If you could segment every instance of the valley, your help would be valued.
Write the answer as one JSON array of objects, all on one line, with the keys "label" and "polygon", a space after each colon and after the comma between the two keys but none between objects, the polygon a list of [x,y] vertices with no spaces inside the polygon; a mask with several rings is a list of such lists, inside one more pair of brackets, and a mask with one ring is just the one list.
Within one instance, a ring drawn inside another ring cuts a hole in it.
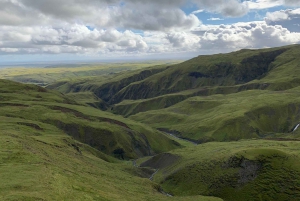
[{"label": "valley", "polygon": [[300,121],[300,44],[282,47],[253,50],[245,49],[226,54],[202,55],[184,62],[174,61],[102,65],[97,67],[92,66],[45,68],[27,70],[21,68],[0,70],[0,162],[0,172],[2,181],[0,185],[0,200],[146,200],[225,201],[300,200],[300,132],[298,128]]}]

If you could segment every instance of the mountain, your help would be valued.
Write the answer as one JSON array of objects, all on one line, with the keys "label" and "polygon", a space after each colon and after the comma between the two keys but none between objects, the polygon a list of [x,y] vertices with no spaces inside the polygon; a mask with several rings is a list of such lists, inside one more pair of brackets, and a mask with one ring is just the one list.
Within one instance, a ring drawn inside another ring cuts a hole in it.
[{"label": "mountain", "polygon": [[[68,135],[81,142],[89,145],[106,154],[123,158],[130,159],[162,152],[179,147],[179,144],[171,140],[155,130],[145,125],[105,112],[100,111],[96,109],[82,105],[72,100],[66,96],[58,92],[52,91],[33,85],[25,85],[9,81],[0,80],[0,104],[1,108],[0,115],[4,121],[11,121],[22,128],[31,129],[33,133],[36,131],[43,131],[47,133],[47,128],[55,129]],[[157,142],[156,138],[160,138],[160,143],[164,146],[159,146]]]},{"label": "mountain", "polygon": [[71,81],[61,81],[50,85],[46,88],[4,80],[0,80],[0,179],[0,200],[129,200],[222,201],[300,200],[300,192],[299,188],[300,176],[299,128],[300,110],[299,60],[300,46],[296,45],[270,49],[254,50],[242,50],[231,53],[198,57],[180,64],[156,66],[98,77],[88,77]]},{"label": "mountain", "polygon": [[[1,173],[0,200],[146,200],[166,200],[168,197],[159,192],[159,186],[147,179],[147,175],[133,167],[131,162],[123,161],[129,159],[161,153],[182,146],[173,140],[145,125],[85,106],[79,104],[59,92],[50,91],[36,85],[26,85],[5,80],[0,80],[0,167]],[[185,200],[209,200],[213,201],[218,199],[200,196],[194,196]],[[179,198],[177,200],[184,200]]]},{"label": "mountain", "polygon": [[[299,105],[298,92],[300,88],[299,66],[300,45],[256,50],[242,50],[226,54],[208,55],[200,56],[179,64],[168,66],[161,66],[122,74],[101,83],[94,80],[81,83],[58,83],[47,87],[64,92],[91,92],[108,105],[108,110],[116,114],[120,114],[133,120],[145,123],[157,129],[163,130],[200,143],[210,141],[227,141],[243,139],[290,136],[292,130],[300,120],[299,115]],[[299,137],[297,133],[293,137]]]}]

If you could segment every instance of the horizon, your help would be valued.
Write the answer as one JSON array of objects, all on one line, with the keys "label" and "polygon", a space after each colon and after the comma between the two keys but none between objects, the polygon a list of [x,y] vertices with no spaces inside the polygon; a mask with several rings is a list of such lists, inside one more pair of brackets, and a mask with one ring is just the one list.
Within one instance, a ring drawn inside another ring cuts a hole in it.
[{"label": "horizon", "polygon": [[0,5],[0,66],[14,64],[58,63],[63,62],[78,63],[82,62],[86,63],[122,61],[174,60],[187,60],[196,56],[231,52],[241,49],[253,49],[268,48],[296,44],[300,44],[300,2],[293,0],[215,0],[211,1],[199,0],[169,0],[144,2],[140,0],[107,0],[86,2],[77,0],[67,0],[63,2],[56,0],[41,0],[37,2],[30,0],[1,0]]}]

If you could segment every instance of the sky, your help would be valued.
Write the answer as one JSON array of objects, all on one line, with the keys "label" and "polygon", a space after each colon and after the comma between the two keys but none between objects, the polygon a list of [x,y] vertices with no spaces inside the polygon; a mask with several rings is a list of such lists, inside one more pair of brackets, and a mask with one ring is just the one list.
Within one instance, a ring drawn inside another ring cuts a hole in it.
[{"label": "sky", "polygon": [[300,0],[0,0],[0,63],[33,62],[78,61],[119,60],[185,59],[194,57],[198,55],[224,53],[247,48],[260,48],[273,47],[300,43]]}]

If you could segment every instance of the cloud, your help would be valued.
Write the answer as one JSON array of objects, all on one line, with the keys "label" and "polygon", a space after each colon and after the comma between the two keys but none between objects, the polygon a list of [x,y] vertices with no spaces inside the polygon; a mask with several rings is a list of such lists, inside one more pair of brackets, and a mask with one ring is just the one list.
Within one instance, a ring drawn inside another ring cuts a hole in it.
[{"label": "cloud", "polygon": [[114,27],[118,27],[131,28],[139,30],[157,30],[166,31],[171,30],[190,29],[199,25],[200,23],[199,19],[193,14],[187,15],[180,9],[152,9],[145,7],[135,10],[124,8],[115,8],[113,12],[107,10],[106,15],[107,20],[100,20],[98,24],[99,26],[110,27],[110,26]]},{"label": "cloud", "polygon": [[0,47],[2,52],[27,53],[69,53],[116,52],[143,52],[148,48],[147,44],[140,35],[136,34],[131,31],[126,31],[122,32],[115,30],[99,30],[97,29],[91,30],[82,25],[74,24],[73,26],[69,26],[57,28],[51,27],[27,27],[29,28],[20,27],[4,26],[0,27]]},{"label": "cloud", "polygon": [[279,25],[269,25],[264,21],[259,21],[255,22],[241,23],[237,23],[230,25],[211,25],[207,26],[203,25],[193,32],[200,37],[200,41],[201,49],[213,51],[218,52],[227,52],[244,48],[254,48],[273,47],[287,45],[295,43],[300,43],[300,33],[292,32],[285,28]]},{"label": "cloud", "polygon": [[289,6],[300,6],[300,1],[298,0],[284,0],[284,3]]},{"label": "cloud", "polygon": [[186,15],[179,7],[186,1],[184,0],[168,0],[160,1],[156,0],[152,1],[128,0],[124,1],[116,0],[92,0],[88,1],[82,0],[50,0],[0,0],[0,25],[23,26],[29,26],[40,25],[45,26],[49,25],[54,26],[59,26],[66,23],[73,24],[75,23],[96,26],[99,28],[114,28],[146,30],[154,30],[189,29],[197,26],[200,22],[198,18],[193,14]]},{"label": "cloud", "polygon": [[199,10],[194,11],[190,14],[196,14],[204,12],[204,9],[201,9]]},{"label": "cloud", "polygon": [[210,1],[204,0],[194,0],[194,1],[198,6],[200,9],[204,9],[210,12],[219,13],[227,17],[237,17],[242,16],[248,13],[249,10],[248,5],[248,4],[240,2],[239,0],[208,0]]},{"label": "cloud", "polygon": [[206,20],[211,21],[220,21],[225,19],[217,18],[210,18]]},{"label": "cloud", "polygon": [[266,15],[266,16],[265,20],[268,25],[274,25],[272,26],[279,25],[290,30],[288,31],[295,32],[300,32],[300,8],[298,9],[291,10],[293,9],[291,9],[278,11],[272,12],[268,12]]},{"label": "cloud", "polygon": [[199,45],[200,38],[193,34],[189,34],[185,32],[173,32],[175,33],[170,33],[166,35],[166,38],[173,47],[178,48],[184,48],[185,50],[192,49],[196,49],[200,46]]},{"label": "cloud", "polygon": [[258,10],[265,9],[282,6],[290,6],[295,7],[300,6],[300,1],[298,0],[258,0],[252,1],[254,0],[249,0],[244,3],[248,4],[249,9],[254,10]]},{"label": "cloud", "polygon": [[[203,25],[195,14],[202,12],[210,12],[220,14],[226,17],[232,17],[243,16],[252,9],[259,9],[281,5],[297,6],[298,1],[286,0],[258,0],[254,1],[226,0],[188,0],[197,5],[196,11],[187,14],[181,9],[187,1],[183,0],[154,0],[150,1],[132,0],[90,0],[88,4],[83,0],[67,0],[63,1],[53,0],[0,0],[0,54],[62,54],[66,53],[75,54],[108,55],[131,54],[135,55],[144,54],[157,54],[195,52],[200,54],[220,52],[226,52],[243,48],[255,48],[279,46],[294,43],[299,43],[300,39],[299,21],[300,17],[300,9],[291,9],[267,13],[263,21],[230,24],[224,25]],[[222,20],[222,18],[212,18],[207,20]]]},{"label": "cloud", "polygon": [[249,9],[254,10],[258,10],[271,8],[279,6],[282,6],[284,4],[283,0],[258,0],[254,1],[249,1],[245,2],[248,4]]}]

